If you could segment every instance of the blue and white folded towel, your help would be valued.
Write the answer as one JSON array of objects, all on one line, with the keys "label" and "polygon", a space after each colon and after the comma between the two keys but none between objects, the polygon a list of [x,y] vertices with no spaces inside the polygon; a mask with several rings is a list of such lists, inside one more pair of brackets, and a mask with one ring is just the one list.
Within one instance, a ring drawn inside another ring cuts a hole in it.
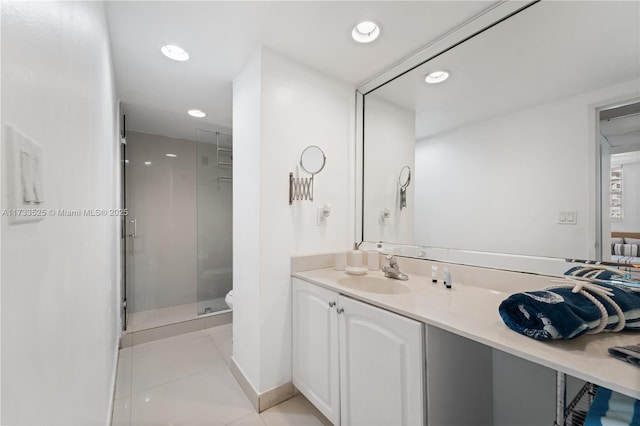
[{"label": "blue and white folded towel", "polygon": [[587,426],[618,426],[627,425],[640,426],[640,401],[624,395],[617,393],[605,388],[600,387],[597,391],[594,399],[587,414],[584,425]]},{"label": "blue and white folded towel", "polygon": [[635,345],[619,346],[615,346],[608,349],[609,354],[615,358],[629,363],[637,367],[640,367],[640,343]]},{"label": "blue and white folded towel", "polygon": [[[500,316],[509,328],[519,333],[538,340],[571,339],[587,333],[591,333],[626,330],[640,331],[640,282],[630,279],[623,274],[605,270],[603,274],[599,268],[597,277],[591,277],[585,271],[585,276],[596,281],[597,285],[584,281],[573,281],[567,280],[565,285],[551,287],[546,290],[516,293],[504,300],[499,307]],[[592,268],[577,267],[567,271],[566,275],[580,276],[581,271]]]}]

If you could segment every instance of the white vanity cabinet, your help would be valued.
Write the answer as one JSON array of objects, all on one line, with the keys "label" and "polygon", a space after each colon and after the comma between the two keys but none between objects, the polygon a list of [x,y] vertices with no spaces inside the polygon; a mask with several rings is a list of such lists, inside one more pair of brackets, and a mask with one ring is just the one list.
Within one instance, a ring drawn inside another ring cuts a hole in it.
[{"label": "white vanity cabinet", "polygon": [[334,425],[425,425],[424,328],[422,323],[352,299],[293,277],[293,383]]},{"label": "white vanity cabinet", "polygon": [[340,295],[338,303],[339,323],[341,419],[342,425],[424,425],[426,399],[424,393],[424,364],[423,327],[422,323]]},{"label": "white vanity cabinet", "polygon": [[338,299],[338,293],[309,283],[293,277],[292,287],[293,331],[292,341],[293,359],[293,383],[296,388],[307,397],[312,404],[335,425],[340,424],[339,362],[338,339],[338,316],[336,312],[336,306]]}]

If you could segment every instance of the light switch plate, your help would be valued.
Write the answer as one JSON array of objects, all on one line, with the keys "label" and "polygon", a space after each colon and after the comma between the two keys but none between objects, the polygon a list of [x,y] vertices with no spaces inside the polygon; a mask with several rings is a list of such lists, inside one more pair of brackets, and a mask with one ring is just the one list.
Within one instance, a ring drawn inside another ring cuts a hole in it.
[{"label": "light switch plate", "polygon": [[558,224],[569,225],[576,225],[577,223],[577,211],[575,210],[570,210],[566,211],[559,211],[558,214],[557,222]]},{"label": "light switch plate", "polygon": [[45,200],[43,189],[43,158],[41,146],[21,133],[11,126],[5,126],[5,138],[7,158],[6,163],[7,195],[6,204],[2,209],[2,215],[7,216],[10,224],[15,224],[41,221],[46,217]]}]

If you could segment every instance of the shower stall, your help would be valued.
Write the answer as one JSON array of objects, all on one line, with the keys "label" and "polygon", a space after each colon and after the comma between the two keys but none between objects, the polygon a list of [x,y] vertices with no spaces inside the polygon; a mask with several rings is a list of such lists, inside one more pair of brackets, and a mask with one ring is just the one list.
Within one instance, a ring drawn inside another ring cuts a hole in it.
[{"label": "shower stall", "polygon": [[124,236],[126,277],[123,300],[126,331],[138,331],[195,319],[199,316],[229,311],[224,297],[232,288],[232,136],[198,129],[195,140],[176,139],[147,133],[127,132],[124,159],[124,172],[123,187],[127,216]]}]

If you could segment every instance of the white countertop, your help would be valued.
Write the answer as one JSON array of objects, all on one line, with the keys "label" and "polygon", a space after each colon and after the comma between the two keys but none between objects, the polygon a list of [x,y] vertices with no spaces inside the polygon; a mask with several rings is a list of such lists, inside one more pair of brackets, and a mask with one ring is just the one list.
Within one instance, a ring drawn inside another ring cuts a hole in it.
[{"label": "white countertop", "polygon": [[[594,335],[585,335],[572,340],[540,342],[512,331],[504,324],[498,312],[498,305],[511,294],[490,288],[455,283],[455,275],[452,289],[447,289],[442,283],[434,284],[425,276],[411,275],[409,281],[399,281],[385,278],[381,271],[369,272],[368,276],[391,281],[390,286],[394,285],[404,292],[389,294],[372,293],[357,289],[357,282],[367,276],[351,276],[342,271],[327,268],[293,273],[292,275],[340,293],[470,339],[525,359],[636,398],[640,400],[640,369],[610,356],[606,350],[610,347],[640,343],[640,332],[605,333]],[[552,284],[542,279],[539,287],[530,290],[541,289]],[[337,281],[349,278],[350,285],[342,285]]]}]

